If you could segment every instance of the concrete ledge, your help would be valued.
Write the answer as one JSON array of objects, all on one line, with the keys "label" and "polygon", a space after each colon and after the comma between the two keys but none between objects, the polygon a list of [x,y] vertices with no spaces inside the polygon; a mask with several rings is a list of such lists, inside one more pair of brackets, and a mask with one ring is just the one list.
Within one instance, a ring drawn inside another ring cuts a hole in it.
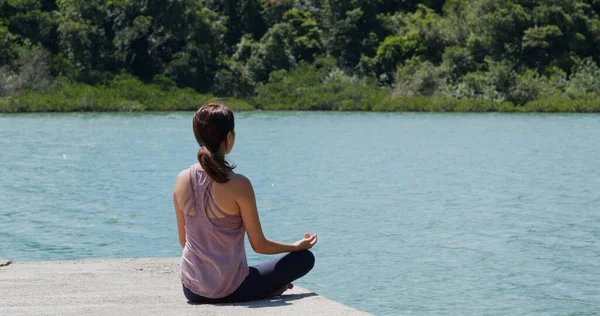
[{"label": "concrete ledge", "polygon": [[0,315],[235,315],[370,315],[363,312],[333,301],[301,288],[297,287],[280,297],[268,300],[235,304],[209,305],[189,305],[183,295],[179,279],[179,258],[154,258],[152,259],[120,259],[46,262],[16,262],[11,265],[0,267]]}]

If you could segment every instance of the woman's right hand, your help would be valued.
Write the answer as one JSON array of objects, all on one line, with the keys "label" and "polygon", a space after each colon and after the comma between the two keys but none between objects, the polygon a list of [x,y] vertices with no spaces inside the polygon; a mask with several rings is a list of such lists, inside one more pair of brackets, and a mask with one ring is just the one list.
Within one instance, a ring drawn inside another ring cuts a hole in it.
[{"label": "woman's right hand", "polygon": [[312,236],[307,233],[305,233],[304,238],[294,243],[294,246],[298,249],[295,251],[301,251],[306,250],[311,248],[316,244],[317,240],[317,235],[316,233],[312,235]]}]

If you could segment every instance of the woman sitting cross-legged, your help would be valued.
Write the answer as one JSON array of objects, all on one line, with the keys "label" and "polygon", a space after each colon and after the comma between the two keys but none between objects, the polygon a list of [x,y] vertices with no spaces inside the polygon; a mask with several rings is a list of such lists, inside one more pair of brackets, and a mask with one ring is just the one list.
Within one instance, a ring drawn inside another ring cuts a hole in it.
[{"label": "woman sitting cross-legged", "polygon": [[[190,303],[228,303],[258,300],[279,295],[293,286],[291,282],[305,275],[313,268],[315,259],[309,250],[317,241],[317,234],[308,235],[293,244],[284,243],[268,239],[264,236],[258,214],[254,192],[250,181],[242,175],[233,172],[234,167],[225,160],[225,155],[231,152],[235,142],[234,121],[233,111],[223,105],[210,103],[203,106],[193,116],[193,131],[196,139],[200,146],[196,163],[178,175],[175,184],[173,198],[176,213],[180,244],[183,248],[181,263],[181,278],[184,294]],[[280,257],[254,266],[248,267],[243,240],[246,232],[253,250],[262,254],[288,253]]]}]

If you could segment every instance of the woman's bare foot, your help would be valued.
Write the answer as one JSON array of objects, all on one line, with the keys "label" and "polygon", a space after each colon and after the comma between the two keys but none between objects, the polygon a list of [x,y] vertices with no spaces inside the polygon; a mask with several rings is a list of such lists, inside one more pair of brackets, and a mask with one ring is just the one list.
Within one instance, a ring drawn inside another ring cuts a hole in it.
[{"label": "woman's bare foot", "polygon": [[286,291],[293,288],[295,286],[291,283],[283,287],[279,290],[273,293],[271,296],[272,297],[280,296],[281,295]]}]

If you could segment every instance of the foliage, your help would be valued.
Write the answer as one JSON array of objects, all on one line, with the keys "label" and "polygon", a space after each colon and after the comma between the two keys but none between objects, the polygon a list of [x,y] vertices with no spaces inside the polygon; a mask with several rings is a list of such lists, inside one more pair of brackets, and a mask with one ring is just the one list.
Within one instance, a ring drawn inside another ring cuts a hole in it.
[{"label": "foliage", "polygon": [[290,38],[293,31],[290,25],[285,23],[278,23],[271,28],[261,39],[259,45],[255,46],[247,63],[248,69],[252,76],[253,80],[260,82],[268,79],[270,73],[276,70],[284,69],[288,69],[295,65],[295,60],[291,51],[291,43]]},{"label": "foliage", "polygon": [[586,59],[578,66],[574,70],[566,87],[566,92],[569,97],[574,98],[586,97],[589,94],[600,95],[600,67],[590,59]]},{"label": "foliage", "polygon": [[499,103],[487,100],[465,99],[459,99],[447,97],[435,97],[431,98],[422,96],[415,96],[411,97],[392,97],[387,99],[383,102],[373,108],[374,111],[415,112],[496,112],[503,108],[515,107],[509,103]]},{"label": "foliage", "polygon": [[[203,104],[214,99],[211,94],[198,94],[193,89],[166,88],[157,84],[144,84],[138,79],[130,75],[118,75],[106,85],[97,85],[93,86],[82,83],[64,85],[44,93],[26,90],[14,96],[6,98],[0,98],[0,112],[63,112],[86,111],[159,111],[196,110]],[[253,109],[246,101],[234,99],[219,99],[218,102],[224,102],[235,110],[249,110]]]},{"label": "foliage", "polygon": [[19,46],[13,48],[14,55],[16,55],[10,64],[0,67],[0,97],[14,94],[18,91],[26,89],[41,91],[51,88],[54,84],[54,80],[52,80],[50,72],[50,56],[48,52],[39,45]]},{"label": "foliage", "polygon": [[251,102],[257,109],[273,110],[370,110],[374,104],[389,94],[389,90],[379,88],[355,77],[349,76],[336,66],[334,59],[318,59],[312,64],[303,63],[295,69],[289,72],[282,70],[272,73],[267,84],[257,88],[257,96]]},{"label": "foliage", "polygon": [[[0,0],[0,94],[3,111],[12,111],[7,104],[21,110],[106,110],[190,108],[178,102],[197,102],[211,93],[220,97],[246,98],[260,109],[334,109],[338,110],[403,109],[476,110],[538,110],[542,109],[594,111],[600,92],[600,66],[600,2],[596,0],[437,0],[411,1],[377,0],[214,0],[170,1],[115,0],[107,1],[53,0]],[[130,91],[122,90],[118,85],[130,86]],[[425,96],[432,104],[424,104]]]},{"label": "foliage", "polygon": [[231,60],[225,63],[222,69],[218,70],[216,74],[212,91],[214,95],[222,97],[232,97],[236,98],[243,97],[249,97],[253,95],[255,87],[254,82],[251,78],[247,70],[238,62]]},{"label": "foliage", "polygon": [[429,61],[423,61],[419,58],[414,58],[407,61],[398,68],[397,75],[396,85],[394,89],[394,95],[399,96],[434,96],[443,94],[447,84],[446,79],[446,73],[441,67],[437,67]]}]

